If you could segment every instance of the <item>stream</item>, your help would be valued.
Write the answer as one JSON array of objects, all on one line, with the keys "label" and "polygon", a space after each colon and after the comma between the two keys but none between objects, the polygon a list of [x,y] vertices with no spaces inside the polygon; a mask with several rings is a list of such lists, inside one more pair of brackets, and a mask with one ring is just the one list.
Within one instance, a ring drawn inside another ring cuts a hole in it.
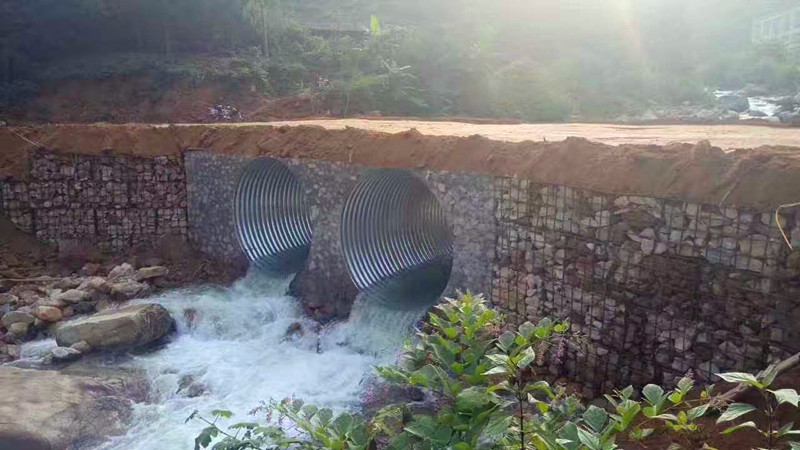
[{"label": "stream", "polygon": [[[316,322],[303,317],[298,300],[285,295],[291,278],[273,279],[249,274],[228,288],[208,287],[173,290],[138,302],[159,303],[168,309],[177,322],[177,332],[166,345],[157,350],[130,358],[120,363],[144,371],[151,387],[150,401],[134,405],[132,422],[126,435],[112,438],[96,448],[140,450],[171,449],[190,449],[204,425],[198,421],[183,422],[197,409],[207,418],[214,409],[232,410],[235,414],[230,423],[264,421],[263,413],[257,417],[247,414],[262,402],[292,397],[340,411],[358,411],[374,365],[394,363],[409,332],[425,310],[405,311],[389,311],[362,299],[357,300],[349,321],[332,324],[321,329]],[[53,344],[45,341],[29,344],[26,349],[27,354],[40,353]],[[300,324],[303,331],[287,337],[287,330]]]}]

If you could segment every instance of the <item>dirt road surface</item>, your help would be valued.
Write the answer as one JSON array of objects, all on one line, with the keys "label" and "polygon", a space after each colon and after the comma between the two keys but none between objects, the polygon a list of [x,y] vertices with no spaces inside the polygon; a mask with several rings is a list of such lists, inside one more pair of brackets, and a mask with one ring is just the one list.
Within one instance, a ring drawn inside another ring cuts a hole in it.
[{"label": "dirt road surface", "polygon": [[638,126],[628,125],[565,123],[553,124],[480,124],[438,121],[380,120],[364,119],[318,119],[297,121],[269,122],[270,125],[279,126],[315,125],[330,129],[356,128],[379,132],[396,133],[415,128],[424,135],[465,137],[477,134],[493,140],[512,142],[535,141],[560,141],[570,137],[579,137],[611,145],[627,144],[648,145],[666,145],[672,143],[695,143],[707,139],[712,145],[723,149],[754,148],[765,145],[776,146],[800,146],[800,128],[789,128],[773,126],[741,125],[646,125]]}]

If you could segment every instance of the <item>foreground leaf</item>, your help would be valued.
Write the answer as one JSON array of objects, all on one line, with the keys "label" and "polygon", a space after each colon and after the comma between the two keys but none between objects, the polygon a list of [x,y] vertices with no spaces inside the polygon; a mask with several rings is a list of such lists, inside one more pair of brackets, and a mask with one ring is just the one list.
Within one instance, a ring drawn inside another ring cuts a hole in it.
[{"label": "foreground leaf", "polygon": [[785,403],[793,404],[792,405],[797,408],[800,401],[800,397],[795,389],[779,389],[781,390],[770,391],[775,397],[779,405]]},{"label": "foreground leaf", "polygon": [[745,383],[758,388],[764,388],[763,384],[758,381],[754,375],[747,373],[733,372],[728,373],[718,374],[716,375],[725,381],[733,383]]},{"label": "foreground leaf", "polygon": [[757,430],[759,430],[758,429],[755,423],[751,421],[749,421],[726,429],[721,433],[724,434],[730,434],[739,430],[747,428],[751,428]]},{"label": "foreground leaf", "polygon": [[757,409],[753,406],[745,403],[732,403],[724,413],[718,418],[717,423],[721,423],[733,420],[746,414]]}]

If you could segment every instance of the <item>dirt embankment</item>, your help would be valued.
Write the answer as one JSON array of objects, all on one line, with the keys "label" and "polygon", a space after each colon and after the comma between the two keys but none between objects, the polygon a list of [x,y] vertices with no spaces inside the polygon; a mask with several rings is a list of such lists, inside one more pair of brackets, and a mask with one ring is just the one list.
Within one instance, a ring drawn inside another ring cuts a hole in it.
[{"label": "dirt embankment", "polygon": [[[463,134],[489,127],[503,127],[496,134],[486,133],[500,141],[476,134],[465,137],[446,135],[448,124],[441,122],[431,124],[437,131],[425,135],[414,129],[393,133],[342,127],[341,121],[319,121],[318,125],[260,124],[223,125],[55,125],[0,129],[0,177],[20,177],[26,170],[28,150],[37,145],[56,151],[82,153],[97,153],[105,150],[145,156],[177,154],[187,149],[198,148],[225,154],[252,156],[263,155],[344,162],[377,167],[420,168],[528,177],[541,183],[562,184],[608,192],[680,198],[691,201],[763,209],[770,209],[785,203],[800,201],[800,133],[784,133],[792,130],[757,127],[738,127],[737,133],[751,137],[740,139],[750,143],[759,136],[796,146],[766,146],[737,150],[735,145],[726,145],[727,152],[708,143],[668,144],[687,136],[684,127],[624,127],[616,141],[609,139],[604,143],[573,137],[554,142],[545,141],[521,124],[515,136],[511,125],[493,125],[449,124],[452,134]],[[582,137],[593,138],[593,133],[608,138],[614,126],[586,125]],[[726,139],[728,144],[738,142],[725,132],[717,140],[709,130],[712,143]],[[363,128],[374,128],[385,123],[374,124],[364,121]],[[649,136],[648,145],[634,144],[643,140],[643,136]],[[570,130],[578,130],[578,126],[571,123]],[[394,132],[404,125],[394,124]]]},{"label": "dirt embankment", "polygon": [[203,123],[213,121],[209,109],[216,105],[235,106],[248,121],[281,120],[312,116],[311,99],[307,96],[275,97],[244,87],[232,89],[229,83],[221,81],[208,81],[193,83],[166,80],[147,77],[111,77],[103,80],[61,80],[44,84],[39,95],[23,108],[0,112],[0,117],[14,123],[92,123],[96,122],[123,123],[139,122],[148,123]]},{"label": "dirt embankment", "polygon": [[184,241],[166,236],[159,239],[151,246],[132,249],[122,253],[104,253],[90,246],[78,246],[61,252],[37,240],[35,236],[21,231],[8,219],[0,217],[0,293],[5,292],[18,283],[8,280],[21,280],[41,277],[68,276],[77,272],[88,263],[95,266],[98,273],[107,273],[114,267],[124,262],[131,263],[138,267],[156,265],[167,265],[171,272],[163,279],[162,287],[166,288],[194,284],[210,283],[225,284],[232,282],[243,274],[246,268],[212,260],[193,249]]}]

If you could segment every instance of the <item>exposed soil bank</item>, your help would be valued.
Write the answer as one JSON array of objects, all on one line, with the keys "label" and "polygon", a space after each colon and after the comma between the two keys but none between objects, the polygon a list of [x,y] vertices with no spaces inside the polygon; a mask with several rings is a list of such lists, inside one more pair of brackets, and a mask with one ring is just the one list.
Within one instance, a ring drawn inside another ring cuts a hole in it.
[{"label": "exposed soil bank", "polygon": [[[791,129],[747,126],[674,126],[640,127],[589,124],[535,125],[483,125],[441,122],[325,120],[321,121],[260,124],[206,125],[54,125],[0,129],[0,177],[18,177],[26,171],[28,150],[37,145],[56,151],[82,153],[97,153],[104,150],[146,156],[177,154],[187,149],[202,148],[222,154],[261,155],[346,162],[378,167],[419,168],[524,176],[541,183],[563,184],[608,192],[679,198],[689,201],[762,209],[800,200],[800,132]],[[579,135],[557,142],[551,142],[569,135]],[[669,144],[676,141],[693,142],[686,144]]]},{"label": "exposed soil bank", "polygon": [[4,279],[24,279],[40,277],[67,276],[78,272],[84,265],[95,266],[96,273],[107,273],[114,267],[124,262],[131,262],[138,266],[166,264],[170,267],[170,273],[160,282],[161,288],[169,288],[192,284],[229,284],[243,274],[247,268],[214,261],[194,250],[184,241],[167,236],[155,242],[150,247],[133,249],[120,253],[104,253],[87,245],[62,253],[38,241],[35,236],[20,231],[10,220],[0,217],[0,293],[6,292],[12,287],[21,283],[8,281]]}]

